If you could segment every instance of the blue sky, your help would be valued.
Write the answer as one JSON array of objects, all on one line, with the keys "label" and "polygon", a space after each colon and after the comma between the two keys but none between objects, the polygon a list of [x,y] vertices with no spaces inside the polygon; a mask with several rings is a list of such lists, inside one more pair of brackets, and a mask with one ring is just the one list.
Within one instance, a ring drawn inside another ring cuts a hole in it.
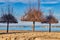
[{"label": "blue sky", "polygon": [[[6,8],[6,2],[9,1],[11,6],[13,7],[14,11],[13,10],[13,14],[19,21],[20,19],[20,17],[25,14],[25,11],[26,13],[29,6],[29,0],[0,0],[0,12],[1,12],[1,8],[4,8],[6,12],[5,6]],[[49,10],[50,8],[53,12],[53,15],[58,19],[60,19],[59,16],[60,18],[60,0],[40,0],[41,3],[40,8],[44,15],[48,15],[49,13],[48,14]],[[32,1],[34,0],[30,0],[32,6],[34,3],[35,8],[37,6],[37,2],[39,1],[36,0]],[[0,13],[1,16],[2,13]]]}]

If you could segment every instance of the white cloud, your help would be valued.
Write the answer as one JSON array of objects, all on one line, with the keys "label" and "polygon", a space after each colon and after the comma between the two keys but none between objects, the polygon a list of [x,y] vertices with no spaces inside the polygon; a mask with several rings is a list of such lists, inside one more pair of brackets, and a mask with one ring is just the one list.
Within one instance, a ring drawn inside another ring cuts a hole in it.
[{"label": "white cloud", "polygon": [[37,0],[32,1],[34,0],[0,0],[0,2],[7,2],[5,1],[13,2],[17,2],[28,3],[29,1],[33,3],[33,2],[37,2]]},{"label": "white cloud", "polygon": [[[0,0],[0,2],[7,2],[5,1],[14,2],[20,2],[25,3],[29,3],[29,1],[32,3],[37,3],[39,1],[37,0]],[[59,0],[55,1],[44,1],[46,2],[42,1],[41,0],[41,4],[55,4],[60,2]]]},{"label": "white cloud", "polygon": [[41,2],[41,4],[56,4],[60,2],[57,1],[54,1],[50,2]]},{"label": "white cloud", "polygon": [[41,7],[41,9],[48,10],[53,9],[53,7]]},{"label": "white cloud", "polygon": [[27,3],[31,2],[32,3],[37,3],[37,0],[32,1],[34,0],[8,0],[11,2],[18,2]]},{"label": "white cloud", "polygon": [[[37,3],[39,1],[37,0],[8,0],[11,2],[20,2],[25,3],[29,3],[29,1],[32,3]],[[44,1],[46,2],[41,1],[41,4],[55,4],[60,2],[59,0],[55,1]]]},{"label": "white cloud", "polygon": [[0,2],[5,2],[5,0],[0,0]]}]

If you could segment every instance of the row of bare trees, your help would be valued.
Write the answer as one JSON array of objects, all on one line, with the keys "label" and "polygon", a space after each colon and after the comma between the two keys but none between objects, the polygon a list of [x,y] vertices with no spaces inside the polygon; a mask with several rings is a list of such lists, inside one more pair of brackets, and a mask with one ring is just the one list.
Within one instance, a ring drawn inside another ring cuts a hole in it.
[{"label": "row of bare trees", "polygon": [[34,8],[30,8],[27,13],[23,16],[21,17],[21,21],[32,21],[33,23],[32,31],[35,31],[35,22],[48,23],[49,23],[49,32],[51,32],[51,24],[54,23],[58,23],[58,21],[51,13],[52,13],[50,9],[49,11],[50,15],[49,15],[45,17],[40,10],[40,0],[38,0],[38,10],[37,10]]},{"label": "row of bare trees", "polygon": [[[51,32],[51,23],[58,23],[58,20],[52,15],[48,15],[50,16],[45,17],[40,10],[40,0],[38,0],[38,10],[34,9],[36,8],[32,9],[30,8],[26,14],[21,18],[21,21],[32,21],[33,23],[32,31],[35,31],[35,22],[48,23],[49,23],[49,32]],[[11,14],[10,5],[8,3],[7,7],[8,11],[7,13],[9,14],[4,14],[1,18],[0,23],[7,23],[7,32],[8,34],[9,27],[9,23],[18,23],[14,16]],[[48,13],[51,13],[51,9],[50,12]],[[3,11],[3,10],[2,9],[2,11]],[[13,10],[12,9],[12,11],[13,11]]]},{"label": "row of bare trees", "polygon": [[[34,9],[35,10],[31,10],[33,11],[27,13],[26,15],[21,18],[21,21],[29,21],[33,22],[32,32],[33,31],[35,31],[35,22],[48,23],[49,23],[49,32],[51,32],[51,24],[54,23],[58,23],[58,20],[52,15],[46,16],[46,17],[42,15],[43,14],[39,11],[38,13],[38,11]],[[51,11],[50,12],[51,14]]]}]

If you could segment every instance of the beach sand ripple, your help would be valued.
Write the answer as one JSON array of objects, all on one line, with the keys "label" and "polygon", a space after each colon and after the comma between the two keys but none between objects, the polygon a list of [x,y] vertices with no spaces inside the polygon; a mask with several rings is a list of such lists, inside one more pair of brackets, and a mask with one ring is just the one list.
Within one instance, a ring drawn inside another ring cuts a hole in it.
[{"label": "beach sand ripple", "polygon": [[0,34],[0,40],[60,40],[60,32],[49,32],[51,33],[47,32],[28,32],[24,33],[19,33],[7,34]]}]

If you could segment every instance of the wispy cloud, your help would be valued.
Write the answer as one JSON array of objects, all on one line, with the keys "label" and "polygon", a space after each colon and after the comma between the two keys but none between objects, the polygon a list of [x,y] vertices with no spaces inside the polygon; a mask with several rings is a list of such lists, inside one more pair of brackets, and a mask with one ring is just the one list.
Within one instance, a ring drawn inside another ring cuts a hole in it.
[{"label": "wispy cloud", "polygon": [[53,7],[41,7],[41,9],[50,10],[48,9],[53,9]]},{"label": "wispy cloud", "polygon": [[[29,3],[29,1],[32,3],[37,3],[39,1],[35,0],[0,0],[0,2],[7,2],[5,1],[14,2],[20,2],[25,3]],[[60,2],[59,0],[40,0],[41,2],[41,4],[55,4]]]},{"label": "wispy cloud", "polygon": [[0,2],[7,2],[5,1],[14,2],[20,2],[25,3],[29,3],[29,1],[32,2],[37,2],[37,0],[0,0]]},{"label": "wispy cloud", "polygon": [[53,1],[49,2],[41,2],[41,4],[56,4],[60,2],[57,1]]},{"label": "wispy cloud", "polygon": [[[11,2],[20,2],[25,3],[29,3],[29,1],[32,3],[37,3],[39,1],[37,0],[8,0]],[[59,0],[56,0],[52,1],[54,0],[43,1],[41,0],[41,4],[55,4],[60,2]]]},{"label": "wispy cloud", "polygon": [[0,0],[0,2],[5,2],[5,0]]}]

